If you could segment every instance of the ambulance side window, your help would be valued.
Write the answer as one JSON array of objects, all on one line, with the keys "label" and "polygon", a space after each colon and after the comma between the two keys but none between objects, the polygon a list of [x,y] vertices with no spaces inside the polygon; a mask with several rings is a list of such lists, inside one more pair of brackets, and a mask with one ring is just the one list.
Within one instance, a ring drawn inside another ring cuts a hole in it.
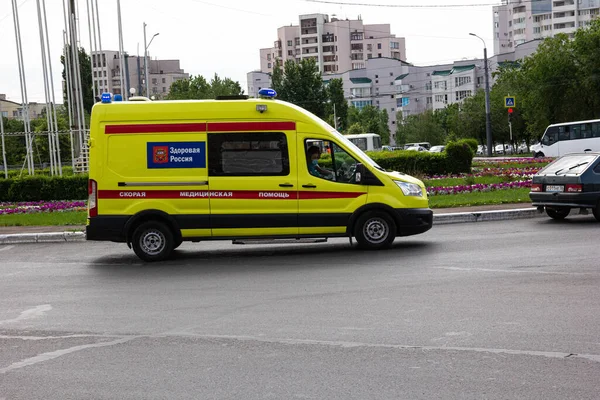
[{"label": "ambulance side window", "polygon": [[287,176],[290,172],[289,158],[286,134],[277,132],[255,132],[251,133],[208,133],[208,157],[209,175],[214,176]]}]

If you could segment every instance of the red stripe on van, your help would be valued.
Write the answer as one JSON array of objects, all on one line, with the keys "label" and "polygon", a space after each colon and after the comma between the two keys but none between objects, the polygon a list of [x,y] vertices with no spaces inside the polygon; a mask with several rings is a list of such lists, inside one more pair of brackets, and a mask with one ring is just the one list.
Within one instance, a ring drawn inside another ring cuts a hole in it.
[{"label": "red stripe on van", "polygon": [[320,192],[304,191],[300,191],[299,194],[299,200],[322,199],[335,199],[352,198],[356,198],[362,195],[366,195],[368,193],[356,192]]},{"label": "red stripe on van", "polygon": [[100,190],[97,196],[101,199],[199,199],[197,198],[230,199],[287,200],[297,200],[297,191],[258,191],[200,190],[195,191],[185,190]]},{"label": "red stripe on van", "polygon": [[296,122],[275,122],[260,121],[256,122],[212,122],[208,123],[208,132],[233,132],[240,131],[244,132],[251,131],[285,131],[296,130]]},{"label": "red stripe on van", "polygon": [[126,134],[149,133],[176,133],[199,132],[206,132],[206,123],[183,123],[179,124],[143,124],[121,125],[107,125],[105,128],[105,134]]},{"label": "red stripe on van", "polygon": [[199,190],[195,191],[185,190],[98,190],[98,199],[196,199],[200,198],[225,199],[271,200],[295,200],[299,198],[300,200],[357,198],[367,194],[360,192],[315,192],[303,191],[299,192],[293,191],[246,191],[216,190]]}]

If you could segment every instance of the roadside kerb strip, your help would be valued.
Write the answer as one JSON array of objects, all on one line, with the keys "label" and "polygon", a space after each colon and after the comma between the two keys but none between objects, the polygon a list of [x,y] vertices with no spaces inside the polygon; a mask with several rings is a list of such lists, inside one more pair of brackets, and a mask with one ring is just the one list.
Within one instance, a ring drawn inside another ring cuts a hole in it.
[{"label": "roadside kerb strip", "polygon": [[[545,216],[535,208],[522,208],[522,209],[469,212],[434,214],[433,219],[433,224],[437,225],[461,223],[470,223],[492,221],[499,221],[503,220],[535,218]],[[0,235],[0,244],[33,243],[72,242],[85,240],[85,232],[79,231],[69,231],[67,232],[35,233],[13,234],[8,234]]]},{"label": "roadside kerb strip", "polygon": [[544,216],[535,208],[521,208],[523,209],[503,210],[498,210],[474,212],[453,213],[435,214],[433,220],[434,225],[461,223],[467,223],[519,219],[534,218]]},{"label": "roadside kerb strip", "polygon": [[85,240],[85,233],[80,231],[69,231],[65,232],[36,233],[8,234],[0,235],[0,244],[30,243],[40,243],[63,242],[69,242]]}]

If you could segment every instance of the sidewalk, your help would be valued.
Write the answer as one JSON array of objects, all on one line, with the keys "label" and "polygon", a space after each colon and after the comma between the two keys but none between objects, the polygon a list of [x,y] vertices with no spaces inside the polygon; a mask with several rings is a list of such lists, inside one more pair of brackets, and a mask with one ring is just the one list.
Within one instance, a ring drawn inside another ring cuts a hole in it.
[{"label": "sidewalk", "polygon": [[[519,203],[517,204],[507,204],[449,208],[441,208],[433,209],[434,215],[434,222],[444,223],[461,222],[477,222],[480,217],[470,218],[469,214],[477,214],[483,212],[494,212],[494,220],[504,219],[520,217],[513,211],[527,209],[526,215],[533,214],[535,208],[531,206],[531,203]],[[85,232],[85,226],[81,225],[74,225],[72,226],[18,226],[0,227],[0,236],[10,235],[31,234],[29,235],[69,232]],[[436,218],[436,216],[440,217],[444,218]]]}]

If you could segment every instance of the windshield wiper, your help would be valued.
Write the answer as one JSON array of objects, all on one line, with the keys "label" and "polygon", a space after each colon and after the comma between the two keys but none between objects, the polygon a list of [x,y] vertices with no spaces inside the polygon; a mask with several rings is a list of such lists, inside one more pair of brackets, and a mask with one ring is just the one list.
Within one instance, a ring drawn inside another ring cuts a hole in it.
[{"label": "windshield wiper", "polygon": [[[579,167],[589,163],[590,162],[581,162],[583,163],[579,163],[568,168],[568,171],[572,170]],[[564,170],[564,168],[561,168],[555,172],[555,175],[558,175],[560,172]]]},{"label": "windshield wiper", "polygon": [[589,163],[590,162],[584,162],[577,164],[569,168],[569,170],[571,170],[579,167]]}]

